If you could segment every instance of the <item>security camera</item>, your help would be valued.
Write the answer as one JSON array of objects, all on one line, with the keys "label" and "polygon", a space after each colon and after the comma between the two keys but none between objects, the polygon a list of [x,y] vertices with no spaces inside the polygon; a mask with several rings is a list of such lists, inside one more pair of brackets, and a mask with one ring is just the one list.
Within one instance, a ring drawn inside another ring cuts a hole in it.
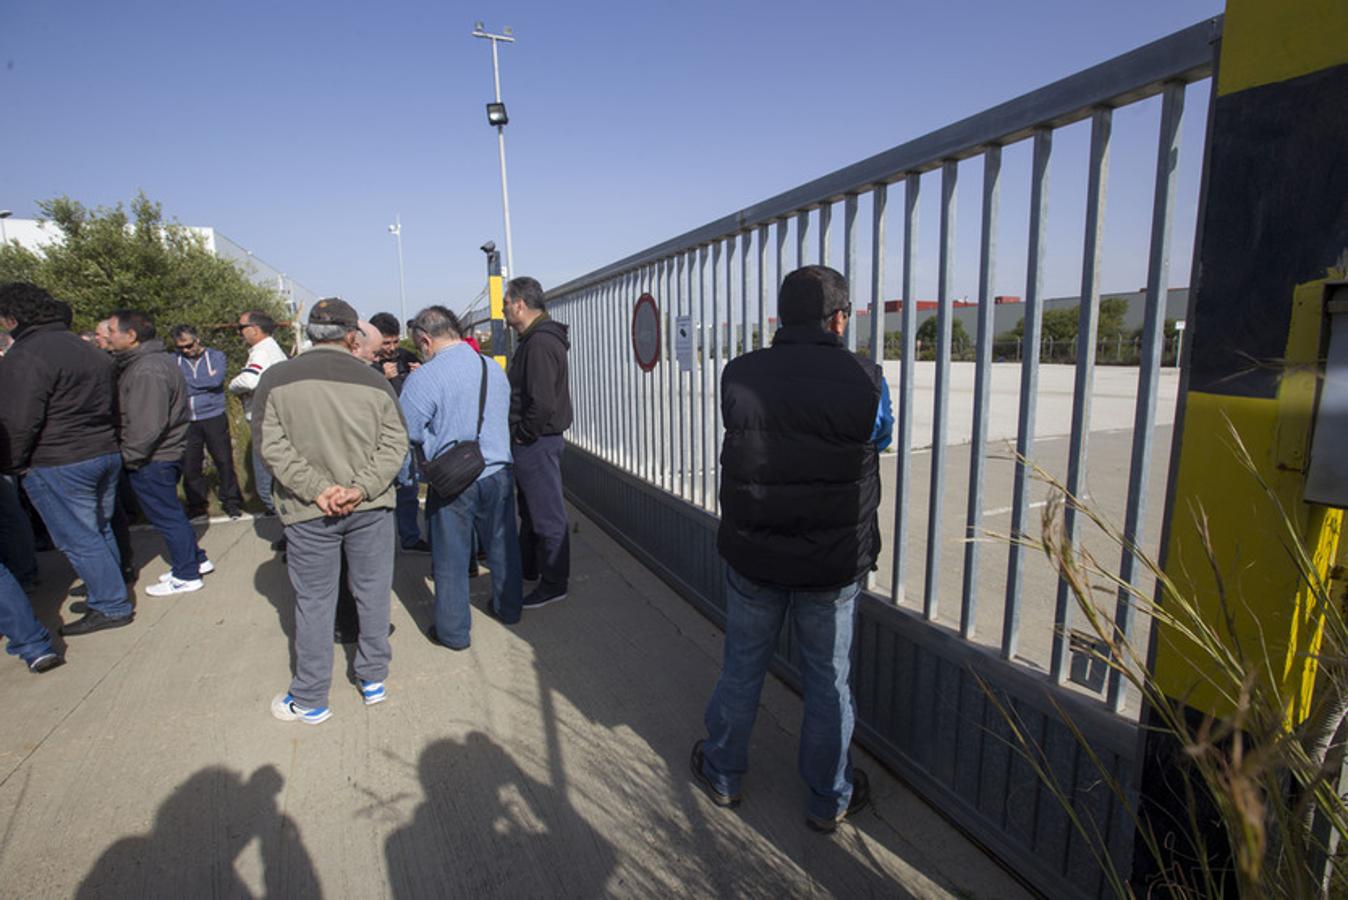
[{"label": "security camera", "polygon": [[481,251],[487,254],[495,253],[496,247],[493,241],[488,241],[480,247]]}]

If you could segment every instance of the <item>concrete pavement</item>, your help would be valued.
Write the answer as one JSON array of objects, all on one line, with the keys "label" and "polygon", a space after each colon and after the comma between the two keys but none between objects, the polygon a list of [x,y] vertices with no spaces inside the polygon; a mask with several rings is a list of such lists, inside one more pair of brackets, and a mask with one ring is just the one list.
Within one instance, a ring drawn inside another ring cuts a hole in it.
[{"label": "concrete pavement", "polygon": [[[317,727],[277,722],[268,714],[268,700],[288,685],[291,593],[283,563],[268,548],[280,530],[274,521],[210,524],[201,541],[218,567],[201,592],[163,599],[139,597],[133,626],[71,639],[66,667],[34,677],[15,658],[0,658],[0,886],[13,897],[325,896],[329,897],[754,895],[1018,897],[1025,894],[1011,878],[861,751],[857,761],[872,773],[875,805],[827,839],[805,829],[803,788],[794,770],[800,700],[770,677],[759,719],[744,806],[732,812],[715,808],[690,780],[686,760],[719,666],[720,633],[590,523],[573,512],[574,579],[568,600],[531,613],[514,629],[475,613],[472,649],[458,654],[430,644],[421,634],[430,617],[429,557],[399,555],[393,604],[394,656],[387,702],[366,709],[351,681],[348,651],[337,647],[331,720]],[[73,618],[65,591],[74,578],[58,553],[43,553],[39,613],[50,625]],[[138,532],[142,589],[166,568],[157,534]],[[474,602],[480,611],[488,580],[474,582]]]}]

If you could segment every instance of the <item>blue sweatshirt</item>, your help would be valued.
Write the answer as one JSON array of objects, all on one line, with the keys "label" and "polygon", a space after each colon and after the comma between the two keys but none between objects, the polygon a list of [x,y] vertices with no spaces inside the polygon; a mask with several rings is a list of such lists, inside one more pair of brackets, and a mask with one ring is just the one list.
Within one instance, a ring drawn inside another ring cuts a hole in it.
[{"label": "blue sweatshirt", "polygon": [[190,412],[190,420],[194,422],[213,418],[225,414],[224,386],[226,374],[226,356],[221,350],[207,347],[197,359],[190,359],[180,353],[175,354],[178,365],[187,383]]}]

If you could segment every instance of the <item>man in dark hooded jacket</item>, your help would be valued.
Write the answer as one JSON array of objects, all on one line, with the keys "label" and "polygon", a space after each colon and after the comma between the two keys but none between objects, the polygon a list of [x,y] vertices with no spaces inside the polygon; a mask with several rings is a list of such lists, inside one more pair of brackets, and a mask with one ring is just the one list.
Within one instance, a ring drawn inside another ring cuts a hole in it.
[{"label": "man in dark hooded jacket", "polygon": [[524,580],[540,579],[538,586],[523,599],[524,609],[538,608],[566,597],[569,577],[569,531],[563,497],[560,464],[564,440],[562,436],[573,420],[568,380],[567,354],[569,349],[568,326],[551,319],[546,311],[543,291],[538,281],[527,276],[510,280],[502,306],[506,322],[519,338],[508,372],[511,389],[509,423],[519,503],[521,557]]},{"label": "man in dark hooded jacket", "polygon": [[120,440],[122,460],[144,514],[165,539],[173,568],[145,591],[155,597],[199,590],[203,585],[201,576],[215,569],[197,543],[195,534],[176,492],[186,446],[190,415],[187,384],[173,356],[168,355],[149,315],[133,310],[119,310],[110,317],[109,341],[119,369],[118,390],[121,420]]}]

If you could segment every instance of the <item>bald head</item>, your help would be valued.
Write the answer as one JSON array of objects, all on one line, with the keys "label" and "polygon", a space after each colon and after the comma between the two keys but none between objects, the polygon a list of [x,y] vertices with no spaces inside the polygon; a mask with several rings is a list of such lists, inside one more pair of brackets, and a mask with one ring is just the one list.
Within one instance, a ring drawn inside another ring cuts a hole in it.
[{"label": "bald head", "polygon": [[379,329],[366,320],[359,320],[361,335],[354,352],[358,358],[368,363],[373,363],[382,341],[383,336]]}]

